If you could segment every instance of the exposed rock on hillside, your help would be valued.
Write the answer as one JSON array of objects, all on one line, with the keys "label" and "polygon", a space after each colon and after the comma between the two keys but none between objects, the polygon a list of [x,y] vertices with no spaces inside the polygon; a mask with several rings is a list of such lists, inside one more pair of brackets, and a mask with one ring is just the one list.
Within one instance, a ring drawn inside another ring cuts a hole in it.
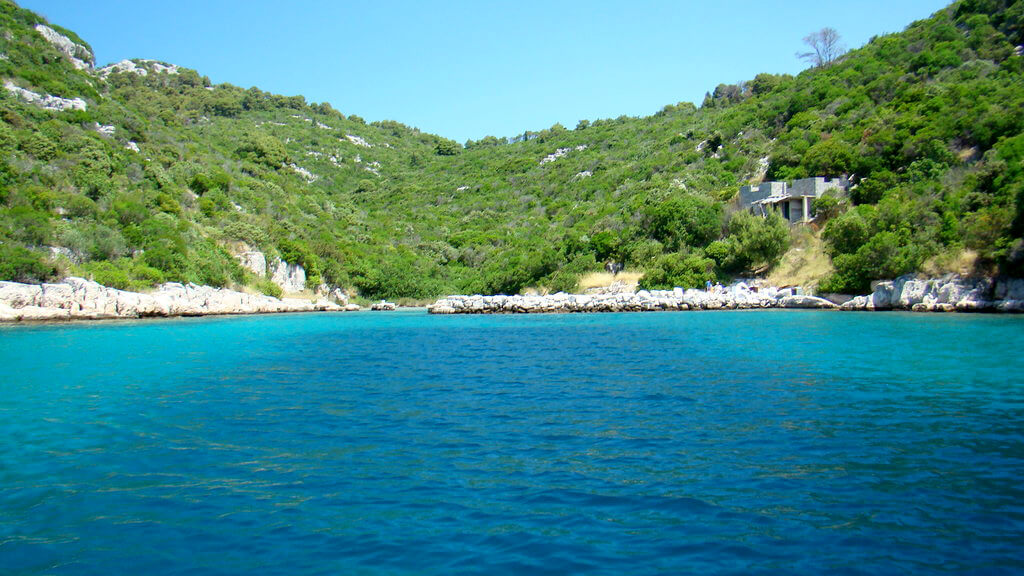
[{"label": "exposed rock on hillside", "polygon": [[267,275],[267,262],[264,253],[260,251],[246,251],[236,256],[242,266],[252,272],[258,277],[262,278]]},{"label": "exposed rock on hillside", "polygon": [[358,146],[369,148],[373,148],[373,145],[369,143],[364,139],[358,136],[350,134],[346,134],[345,137],[348,141]]},{"label": "exposed rock on hillside", "polygon": [[151,72],[175,75],[179,73],[179,68],[177,65],[164,63],[154,60],[143,59],[131,60],[126,59],[116,63],[108,65],[98,69],[97,72],[101,77],[106,77],[113,73],[123,72],[135,74],[139,76],[146,76]]},{"label": "exposed rock on hillside", "polygon": [[78,110],[87,110],[87,103],[81,98],[68,99],[51,95],[39,94],[20,87],[8,80],[4,84],[4,88],[11,93],[25,101],[36,105],[44,109],[55,111]]},{"label": "exposed rock on hillside", "polygon": [[557,160],[568,155],[568,154],[574,150],[578,152],[584,150],[588,147],[585,145],[579,145],[574,148],[558,148],[554,153],[550,154],[542,159],[538,164],[543,165]]},{"label": "exposed rock on hillside", "polygon": [[43,24],[37,24],[34,29],[65,55],[76,69],[85,70],[89,70],[93,68],[94,64],[94,57],[91,51],[83,45],[77,44],[67,37],[53,29]]},{"label": "exposed rock on hillside", "polygon": [[306,287],[306,276],[304,268],[300,265],[296,264],[291,264],[277,259],[272,266],[271,275],[272,281],[279,286],[287,293],[296,293],[304,291]]}]

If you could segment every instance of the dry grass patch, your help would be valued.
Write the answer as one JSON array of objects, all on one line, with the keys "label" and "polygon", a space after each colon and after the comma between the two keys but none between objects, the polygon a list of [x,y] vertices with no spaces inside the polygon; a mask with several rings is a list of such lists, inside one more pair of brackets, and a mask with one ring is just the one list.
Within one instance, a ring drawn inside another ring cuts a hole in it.
[{"label": "dry grass patch", "polygon": [[580,279],[577,285],[577,291],[582,292],[591,288],[607,287],[616,282],[635,288],[644,272],[625,270],[616,275],[606,272],[593,272],[583,275]]},{"label": "dry grass patch", "polygon": [[974,250],[964,249],[952,252],[944,252],[929,259],[922,265],[922,271],[929,276],[940,276],[947,273],[952,273],[967,276],[973,274],[976,270],[978,255]]},{"label": "dry grass patch", "polygon": [[801,226],[793,229],[793,241],[791,247],[784,255],[781,261],[767,277],[768,282],[776,286],[802,286],[806,288],[816,287],[819,282],[834,271],[830,258],[824,251],[824,244],[819,235],[810,228],[805,226]]}]

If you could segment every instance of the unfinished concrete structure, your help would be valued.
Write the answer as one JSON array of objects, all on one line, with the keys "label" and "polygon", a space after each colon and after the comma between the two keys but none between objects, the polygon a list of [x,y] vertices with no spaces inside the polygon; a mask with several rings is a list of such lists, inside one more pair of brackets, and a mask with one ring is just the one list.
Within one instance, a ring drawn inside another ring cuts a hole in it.
[{"label": "unfinished concrete structure", "polygon": [[845,176],[840,178],[813,177],[798,179],[791,183],[770,181],[755,185],[748,185],[740,188],[739,199],[740,207],[765,217],[770,211],[775,211],[791,223],[808,222],[814,218],[810,211],[812,201],[822,196],[826,191],[835,190],[839,193],[845,193],[849,187],[849,180]]}]

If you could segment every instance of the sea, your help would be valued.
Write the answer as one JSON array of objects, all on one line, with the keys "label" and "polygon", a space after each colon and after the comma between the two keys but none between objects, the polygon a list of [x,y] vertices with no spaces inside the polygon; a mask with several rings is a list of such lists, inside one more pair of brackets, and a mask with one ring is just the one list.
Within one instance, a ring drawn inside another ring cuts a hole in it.
[{"label": "sea", "polygon": [[1012,574],[1024,571],[1024,316],[949,314],[851,313],[788,310],[433,317],[422,310],[123,321],[0,327],[0,575],[228,574]]}]

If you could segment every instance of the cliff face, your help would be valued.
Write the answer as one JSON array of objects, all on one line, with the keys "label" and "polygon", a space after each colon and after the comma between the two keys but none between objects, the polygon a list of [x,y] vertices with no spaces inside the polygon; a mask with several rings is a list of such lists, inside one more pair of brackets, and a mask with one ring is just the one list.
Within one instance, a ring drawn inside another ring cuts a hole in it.
[{"label": "cliff face", "polygon": [[277,258],[268,263],[266,256],[262,251],[247,250],[235,255],[241,266],[254,274],[258,278],[268,278],[286,293],[301,293],[307,289],[306,282],[307,278],[305,269],[300,264],[291,264]]},{"label": "cliff face", "polygon": [[271,278],[274,283],[281,287],[284,292],[289,293],[296,293],[303,292],[306,288],[306,276],[304,268],[300,265],[296,264],[290,264],[281,260],[276,260],[272,268]]}]

